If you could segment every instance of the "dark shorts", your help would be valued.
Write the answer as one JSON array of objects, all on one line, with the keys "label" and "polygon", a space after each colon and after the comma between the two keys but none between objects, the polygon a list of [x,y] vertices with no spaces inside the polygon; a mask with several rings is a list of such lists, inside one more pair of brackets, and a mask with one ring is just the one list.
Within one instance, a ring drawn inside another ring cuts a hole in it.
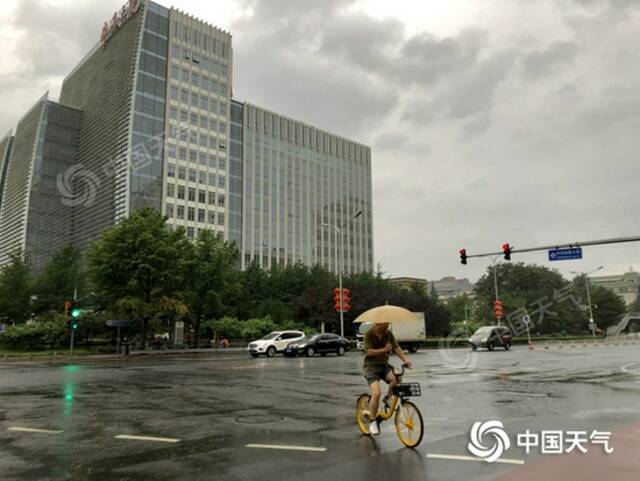
[{"label": "dark shorts", "polygon": [[389,365],[385,365],[380,367],[375,371],[364,374],[364,378],[365,377],[369,385],[370,385],[374,382],[382,380],[386,382],[386,378],[389,372],[392,372],[392,367]]}]

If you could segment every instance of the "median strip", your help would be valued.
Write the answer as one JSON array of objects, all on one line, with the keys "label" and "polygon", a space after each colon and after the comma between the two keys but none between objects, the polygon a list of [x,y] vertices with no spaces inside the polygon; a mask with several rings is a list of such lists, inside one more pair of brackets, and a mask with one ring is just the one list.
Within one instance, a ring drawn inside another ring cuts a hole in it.
[{"label": "median strip", "polygon": [[61,430],[53,430],[33,428],[23,427],[11,427],[7,428],[8,431],[17,432],[35,433],[46,434],[60,434],[64,432]]},{"label": "median strip", "polygon": [[248,444],[244,447],[249,448],[265,449],[286,450],[300,451],[317,452],[325,452],[327,449],[324,447],[311,447],[301,446],[281,445],[259,444]]},{"label": "median strip", "polygon": [[[475,462],[487,462],[483,459],[469,456],[455,455],[428,453],[427,458],[446,460],[470,461]],[[525,464],[525,460],[516,459],[512,459],[502,458],[495,461],[493,463],[510,464],[521,465]]]},{"label": "median strip", "polygon": [[153,437],[149,436],[145,436],[131,435],[122,434],[120,435],[116,435],[114,439],[122,439],[131,440],[144,441],[157,442],[172,443],[176,443],[180,442],[180,439],[173,438]]}]

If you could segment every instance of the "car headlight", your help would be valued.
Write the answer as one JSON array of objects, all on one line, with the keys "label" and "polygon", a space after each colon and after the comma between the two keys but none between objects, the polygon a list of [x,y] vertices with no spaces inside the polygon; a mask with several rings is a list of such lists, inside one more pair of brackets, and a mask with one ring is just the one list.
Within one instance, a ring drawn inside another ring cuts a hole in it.
[{"label": "car headlight", "polygon": [[482,339],[481,338],[481,342],[487,342],[488,338],[486,337]]}]

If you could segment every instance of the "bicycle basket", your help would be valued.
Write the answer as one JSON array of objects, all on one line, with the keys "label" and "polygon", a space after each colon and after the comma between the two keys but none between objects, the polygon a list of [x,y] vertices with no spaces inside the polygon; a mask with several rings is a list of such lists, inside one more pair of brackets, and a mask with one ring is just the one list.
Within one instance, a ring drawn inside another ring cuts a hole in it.
[{"label": "bicycle basket", "polygon": [[402,383],[395,386],[393,390],[394,394],[402,398],[410,397],[421,396],[421,388],[419,382],[412,382],[408,383]]}]

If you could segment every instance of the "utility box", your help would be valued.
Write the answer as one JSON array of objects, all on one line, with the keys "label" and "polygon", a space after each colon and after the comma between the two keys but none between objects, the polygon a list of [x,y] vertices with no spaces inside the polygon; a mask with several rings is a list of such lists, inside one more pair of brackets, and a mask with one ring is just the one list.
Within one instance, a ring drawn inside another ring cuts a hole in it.
[{"label": "utility box", "polygon": [[182,321],[176,321],[174,331],[174,345],[180,345],[184,344],[184,322]]}]

